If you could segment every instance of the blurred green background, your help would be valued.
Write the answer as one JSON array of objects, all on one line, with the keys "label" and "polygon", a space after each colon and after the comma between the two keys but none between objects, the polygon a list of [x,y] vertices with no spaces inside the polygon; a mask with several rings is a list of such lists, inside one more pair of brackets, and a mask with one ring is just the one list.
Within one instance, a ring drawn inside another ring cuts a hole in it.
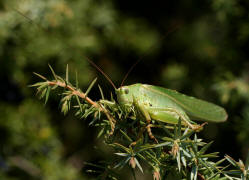
[{"label": "blurred green background", "polygon": [[[143,57],[142,61],[136,66],[124,84],[143,83],[162,86],[221,105],[227,110],[229,117],[227,122],[220,124],[209,124],[201,134],[206,141],[215,141],[209,151],[220,151],[221,157],[227,154],[238,160],[238,158],[245,160],[248,152],[249,140],[249,13],[249,1],[243,0],[157,1],[71,0],[1,0],[0,5],[0,77],[1,83],[0,92],[0,179],[44,179],[48,180],[75,179],[96,179],[93,175],[85,172],[87,168],[83,162],[91,162],[95,163],[114,155],[105,148],[100,139],[96,139],[97,129],[88,126],[87,121],[76,119],[73,111],[66,116],[62,115],[58,107],[60,96],[53,94],[46,105],[35,96],[35,90],[26,86],[41,81],[31,73],[37,72],[52,79],[48,66],[48,62],[59,75],[65,76],[66,63],[69,65],[72,82],[76,69],[79,76],[80,87],[85,90],[94,77],[98,77],[98,81],[108,98],[113,88],[86,60],[86,56],[90,58],[108,74],[118,87],[129,69],[139,58]],[[97,100],[100,96],[96,87],[89,95],[93,99]],[[148,175],[148,179],[152,179],[152,175]],[[96,150],[95,145],[101,148]],[[124,177],[128,178],[126,173]]]}]

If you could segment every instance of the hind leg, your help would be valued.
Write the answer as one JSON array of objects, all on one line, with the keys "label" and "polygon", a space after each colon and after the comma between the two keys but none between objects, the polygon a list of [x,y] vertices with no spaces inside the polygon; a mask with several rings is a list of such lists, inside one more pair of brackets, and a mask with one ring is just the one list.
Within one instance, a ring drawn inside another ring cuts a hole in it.
[{"label": "hind leg", "polygon": [[208,123],[204,123],[200,125],[199,125],[190,120],[188,116],[187,116],[185,112],[177,110],[178,109],[168,108],[153,108],[151,111],[151,117],[156,120],[167,123],[173,124],[177,124],[180,118],[182,122],[180,123],[185,126],[186,126],[195,131],[199,131],[202,130],[204,125]]}]

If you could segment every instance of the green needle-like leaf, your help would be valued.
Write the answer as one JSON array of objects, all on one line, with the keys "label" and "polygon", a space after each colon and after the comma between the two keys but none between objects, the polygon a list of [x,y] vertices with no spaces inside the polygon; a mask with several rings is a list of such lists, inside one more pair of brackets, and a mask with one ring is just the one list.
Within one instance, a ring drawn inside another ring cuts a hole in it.
[{"label": "green needle-like leaf", "polygon": [[58,80],[58,78],[53,69],[50,65],[49,63],[48,65],[56,81]]},{"label": "green needle-like leaf", "polygon": [[210,147],[213,142],[212,140],[211,142],[210,142],[203,147],[201,149],[199,152],[199,154],[204,154],[209,147]]},{"label": "green needle-like leaf", "polygon": [[76,70],[75,72],[75,76],[76,88],[77,90],[79,88],[78,79],[78,74]]},{"label": "green needle-like leaf", "polygon": [[50,85],[46,90],[45,105],[47,103],[49,96],[51,88]]},{"label": "green needle-like leaf", "polygon": [[76,95],[75,96],[75,97],[79,106],[81,114],[83,111],[80,101],[79,97]]},{"label": "green needle-like leaf", "polygon": [[68,65],[67,63],[66,70],[66,83],[70,82],[69,81],[69,74]]},{"label": "green needle-like leaf", "polygon": [[97,80],[97,78],[95,78],[90,85],[85,93],[85,95],[86,97],[96,82]]},{"label": "green needle-like leaf", "polygon": [[165,142],[163,143],[162,143],[155,145],[156,148],[166,146],[172,145],[172,142]]},{"label": "green needle-like leaf", "polygon": [[193,180],[197,180],[198,166],[197,166],[194,164],[193,164],[191,172],[191,176],[190,179]]},{"label": "green needle-like leaf", "polygon": [[130,143],[134,141],[125,133],[125,132],[120,129],[120,131],[129,142]]},{"label": "green needle-like leaf", "polygon": [[136,164],[142,173],[143,173],[143,170],[139,162],[135,157],[134,159],[136,163]]},{"label": "green needle-like leaf", "polygon": [[43,76],[35,72],[32,73],[44,80],[47,81],[47,80],[48,79]]},{"label": "green needle-like leaf", "polygon": [[104,100],[105,99],[104,96],[102,89],[99,84],[98,86],[101,96],[101,98]]}]

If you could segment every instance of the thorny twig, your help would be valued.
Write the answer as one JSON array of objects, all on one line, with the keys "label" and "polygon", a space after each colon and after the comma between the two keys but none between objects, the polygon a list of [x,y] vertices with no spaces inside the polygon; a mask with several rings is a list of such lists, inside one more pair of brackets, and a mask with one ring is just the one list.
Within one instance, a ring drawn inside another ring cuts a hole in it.
[{"label": "thorny twig", "polygon": [[102,105],[95,102],[88,97],[87,98],[86,94],[78,90],[64,82],[58,81],[47,81],[50,86],[59,86],[67,89],[71,91],[73,95],[76,95],[81,98],[85,100],[90,104],[104,113],[108,119],[110,123],[111,127],[111,131],[109,135],[112,135],[114,132],[116,120],[114,119],[107,109],[105,109]]}]

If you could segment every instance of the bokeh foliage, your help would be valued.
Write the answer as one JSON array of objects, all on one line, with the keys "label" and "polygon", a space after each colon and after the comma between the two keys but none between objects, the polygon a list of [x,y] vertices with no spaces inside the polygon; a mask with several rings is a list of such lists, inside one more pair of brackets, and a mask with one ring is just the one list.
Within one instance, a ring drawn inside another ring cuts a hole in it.
[{"label": "bokeh foliage", "polygon": [[[34,96],[34,91],[26,86],[37,81],[31,71],[35,71],[45,75],[49,72],[46,64],[50,63],[58,74],[64,75],[65,64],[69,64],[72,73],[77,69],[79,82],[82,89],[86,88],[95,76],[99,76],[100,82],[108,97],[111,86],[85,61],[85,55],[93,60],[107,72],[116,84],[120,84],[124,75],[135,61],[145,54],[144,58],[137,66],[127,79],[126,84],[139,82],[163,86],[216,103],[225,107],[229,115],[228,122],[221,124],[209,124],[202,136],[209,140],[215,139],[213,150],[228,154],[236,159],[241,158],[245,160],[247,155],[249,142],[249,88],[248,84],[249,70],[248,56],[249,34],[249,4],[246,0],[184,1],[135,2],[131,1],[116,1],[108,0],[104,1],[76,0],[72,1],[54,0],[47,1],[23,0],[2,0],[0,4],[0,56],[1,66],[0,77],[2,84],[0,90],[1,94],[0,101],[1,116],[0,121],[1,136],[0,157],[1,177],[8,179],[22,179],[42,177],[44,179],[78,179],[86,177],[83,161],[93,162],[103,158],[109,152],[103,147],[104,154],[93,150],[94,144],[100,142],[94,138],[93,128],[89,128],[84,121],[74,119],[70,114],[63,118],[57,106],[58,98],[52,97],[45,108]],[[93,89],[91,96],[98,98],[100,93]],[[21,162],[27,165],[26,169],[21,165],[15,162]],[[24,17],[16,11],[20,11],[32,21]],[[175,31],[163,38],[167,31]]]}]

